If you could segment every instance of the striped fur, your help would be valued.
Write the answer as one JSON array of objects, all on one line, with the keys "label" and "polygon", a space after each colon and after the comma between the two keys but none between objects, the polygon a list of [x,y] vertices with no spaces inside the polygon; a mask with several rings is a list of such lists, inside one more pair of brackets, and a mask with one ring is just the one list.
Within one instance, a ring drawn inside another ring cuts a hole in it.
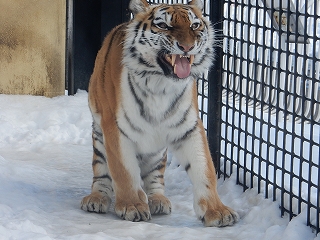
[{"label": "striped fur", "polygon": [[239,219],[236,212],[222,204],[216,191],[216,177],[203,126],[198,116],[197,95],[195,79],[211,66],[213,58],[213,31],[209,22],[201,16],[202,1],[194,0],[188,5],[150,5],[144,0],[131,0],[130,8],[134,14],[134,19],[115,28],[108,34],[97,56],[89,87],[89,103],[93,118],[93,158],[92,165],[94,174],[91,194],[83,198],[81,205],[82,210],[97,212],[107,212],[114,193],[115,196],[115,212],[121,218],[132,221],[149,220],[152,214],[170,214],[172,205],[164,193],[164,174],[166,165],[168,148],[175,154],[185,168],[194,186],[194,208],[197,215],[204,222],[205,226],[222,226],[231,225]]}]

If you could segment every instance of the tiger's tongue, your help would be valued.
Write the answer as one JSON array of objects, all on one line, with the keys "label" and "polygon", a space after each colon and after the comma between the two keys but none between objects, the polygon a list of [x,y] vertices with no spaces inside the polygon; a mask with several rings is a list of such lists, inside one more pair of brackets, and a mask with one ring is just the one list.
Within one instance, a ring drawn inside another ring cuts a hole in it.
[{"label": "tiger's tongue", "polygon": [[190,75],[191,67],[191,66],[188,59],[185,57],[181,57],[181,59],[178,55],[175,60],[174,67],[174,73],[180,78],[185,78],[189,76]]}]

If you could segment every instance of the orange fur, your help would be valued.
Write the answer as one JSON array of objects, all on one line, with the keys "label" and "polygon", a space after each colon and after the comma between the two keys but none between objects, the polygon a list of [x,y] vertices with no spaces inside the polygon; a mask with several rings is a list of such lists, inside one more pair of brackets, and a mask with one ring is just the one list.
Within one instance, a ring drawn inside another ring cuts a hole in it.
[{"label": "orange fur", "polygon": [[[123,187],[119,188],[120,190],[119,194],[126,194],[131,191],[130,184],[131,180],[130,177],[122,163],[122,158],[119,145],[119,131],[116,124],[116,120],[115,116],[119,105],[121,104],[120,91],[120,77],[122,66],[121,62],[122,54],[122,44],[125,34],[124,29],[125,25],[120,25],[112,30],[105,40],[97,56],[96,62],[93,74],[90,81],[89,90],[89,98],[91,111],[101,115],[101,125],[104,136],[108,136],[104,140],[107,153],[108,153],[109,165],[112,176],[116,183],[120,183]],[[97,175],[98,169],[93,168],[94,175]]]}]

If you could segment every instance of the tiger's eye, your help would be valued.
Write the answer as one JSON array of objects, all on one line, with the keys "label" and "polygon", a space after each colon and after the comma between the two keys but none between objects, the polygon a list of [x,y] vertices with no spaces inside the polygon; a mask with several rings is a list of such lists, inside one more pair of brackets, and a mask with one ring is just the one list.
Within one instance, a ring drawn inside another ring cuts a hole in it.
[{"label": "tiger's eye", "polygon": [[193,23],[191,26],[192,29],[195,30],[199,28],[200,27],[200,23]]},{"label": "tiger's eye", "polygon": [[167,24],[163,22],[156,24],[156,28],[157,26],[160,30],[161,29],[167,30],[169,28]]}]

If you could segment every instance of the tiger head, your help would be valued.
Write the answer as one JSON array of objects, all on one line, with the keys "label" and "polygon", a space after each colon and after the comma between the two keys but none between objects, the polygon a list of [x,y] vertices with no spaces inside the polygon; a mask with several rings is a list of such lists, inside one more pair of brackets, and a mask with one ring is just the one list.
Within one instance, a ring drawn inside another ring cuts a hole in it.
[{"label": "tiger head", "polygon": [[180,4],[169,5],[165,4],[149,5],[146,0],[131,0],[129,7],[134,16],[128,26],[124,43],[124,52],[127,58],[122,61],[127,67],[139,75],[144,75],[148,74],[157,75],[161,75],[174,80],[196,78],[202,75],[212,64],[214,52],[213,48],[214,36],[210,22],[203,17],[201,12],[203,8],[203,4],[201,0],[193,0],[188,5]]}]

